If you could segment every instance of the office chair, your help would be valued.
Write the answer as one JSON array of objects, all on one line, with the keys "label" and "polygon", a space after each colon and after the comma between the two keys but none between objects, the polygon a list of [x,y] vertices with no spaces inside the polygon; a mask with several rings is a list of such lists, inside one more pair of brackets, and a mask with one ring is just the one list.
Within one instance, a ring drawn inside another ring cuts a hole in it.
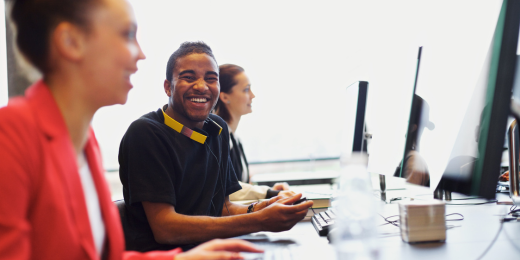
[{"label": "office chair", "polygon": [[126,209],[126,205],[124,200],[122,199],[120,200],[114,201],[118,209],[121,220],[121,222],[123,229],[124,233],[126,234],[128,230],[128,225]]}]

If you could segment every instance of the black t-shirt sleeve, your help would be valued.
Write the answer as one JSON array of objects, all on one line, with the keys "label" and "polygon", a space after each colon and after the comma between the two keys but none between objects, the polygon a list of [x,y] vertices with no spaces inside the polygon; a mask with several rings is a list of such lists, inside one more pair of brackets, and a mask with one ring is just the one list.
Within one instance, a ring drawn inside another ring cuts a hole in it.
[{"label": "black t-shirt sleeve", "polygon": [[232,161],[231,163],[231,159],[228,155],[228,161],[227,166],[228,164],[227,174],[226,187],[227,187],[225,196],[226,195],[227,196],[237,191],[242,189],[242,188],[239,183],[236,175],[234,171]]},{"label": "black t-shirt sleeve", "polygon": [[129,197],[124,199],[129,201],[131,204],[144,201],[168,203],[174,206],[176,205],[175,189],[173,184],[175,183],[173,172],[174,168],[172,160],[172,150],[168,148],[167,144],[168,140],[163,136],[164,134],[152,124],[145,120],[141,119],[134,122],[127,131],[121,142],[119,154],[121,177],[123,184],[123,188],[127,190]]}]

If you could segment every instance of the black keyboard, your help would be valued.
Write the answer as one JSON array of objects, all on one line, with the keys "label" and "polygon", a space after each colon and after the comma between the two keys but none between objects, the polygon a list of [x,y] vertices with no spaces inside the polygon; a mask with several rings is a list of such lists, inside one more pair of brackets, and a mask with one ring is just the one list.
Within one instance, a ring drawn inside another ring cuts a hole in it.
[{"label": "black keyboard", "polygon": [[320,212],[311,217],[311,221],[314,227],[317,231],[320,236],[327,236],[328,233],[331,227],[334,223],[336,216],[333,209],[329,207],[328,211]]}]

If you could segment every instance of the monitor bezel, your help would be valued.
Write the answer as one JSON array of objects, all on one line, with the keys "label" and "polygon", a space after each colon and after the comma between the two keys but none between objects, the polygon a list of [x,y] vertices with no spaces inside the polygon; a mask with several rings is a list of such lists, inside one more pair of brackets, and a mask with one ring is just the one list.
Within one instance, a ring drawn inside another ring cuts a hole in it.
[{"label": "monitor bezel", "polygon": [[[353,139],[352,152],[366,152],[367,150],[365,138],[365,124],[366,106],[368,98],[368,81],[358,81],[358,96],[356,110],[356,115],[354,133]],[[348,89],[350,87],[355,84],[355,83],[346,88]]]},{"label": "monitor bezel", "polygon": [[443,175],[436,189],[441,189],[464,194],[480,196],[486,199],[494,199],[496,195],[496,188],[498,181],[508,118],[510,110],[510,102],[515,74],[520,23],[520,1],[513,1],[505,0],[502,6],[493,38],[492,53],[487,86],[485,104],[490,108],[484,110],[481,123],[482,127],[479,137],[479,154],[470,178],[462,180],[453,178]]}]

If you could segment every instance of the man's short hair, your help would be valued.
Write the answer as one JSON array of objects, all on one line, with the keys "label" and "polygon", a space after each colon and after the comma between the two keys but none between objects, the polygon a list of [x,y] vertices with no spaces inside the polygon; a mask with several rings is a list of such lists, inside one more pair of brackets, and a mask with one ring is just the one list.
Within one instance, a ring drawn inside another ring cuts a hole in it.
[{"label": "man's short hair", "polygon": [[166,71],[166,78],[171,84],[173,77],[173,69],[175,68],[176,62],[178,59],[194,53],[203,53],[208,55],[216,61],[211,49],[208,45],[201,41],[196,42],[186,42],[182,43],[178,49],[171,55],[168,61]]}]

